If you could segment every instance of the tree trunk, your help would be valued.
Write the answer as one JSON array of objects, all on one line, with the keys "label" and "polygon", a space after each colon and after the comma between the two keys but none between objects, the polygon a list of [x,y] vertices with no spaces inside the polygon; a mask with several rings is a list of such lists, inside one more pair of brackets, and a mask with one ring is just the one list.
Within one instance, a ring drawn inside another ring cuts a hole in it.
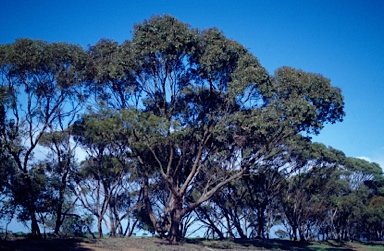
[{"label": "tree trunk", "polygon": [[267,239],[271,238],[270,237],[270,231],[273,226],[272,217],[272,213],[270,208],[268,208],[267,213],[267,224],[265,232],[266,238]]},{"label": "tree trunk", "polygon": [[262,199],[264,200],[259,203],[258,202],[257,211],[257,217],[258,227],[257,232],[258,238],[262,238],[265,239],[265,229],[264,229],[266,224],[265,219],[265,213],[267,205],[267,203],[266,199]]},{"label": "tree trunk", "polygon": [[302,223],[298,229],[299,231],[300,240],[301,242],[305,241],[305,235],[304,226]]},{"label": "tree trunk", "polygon": [[57,236],[59,234],[60,228],[63,223],[64,220],[62,212],[64,202],[65,190],[67,186],[67,179],[69,171],[69,165],[70,165],[69,161],[65,162],[60,162],[61,167],[62,175],[59,193],[59,199],[58,204],[56,210],[56,219],[54,232]]},{"label": "tree trunk", "polygon": [[292,226],[292,230],[293,238],[294,241],[297,241],[297,228],[299,227],[295,226]]},{"label": "tree trunk", "polygon": [[32,188],[32,182],[28,174],[24,174],[26,175],[25,180],[28,192],[27,194],[28,202],[28,209],[31,219],[31,234],[32,238],[39,238],[41,237],[41,233],[40,230],[36,216],[36,212],[34,202],[35,202],[33,197],[34,197],[32,193],[33,189]]},{"label": "tree trunk", "polygon": [[184,214],[182,206],[183,206],[182,201],[182,196],[178,194],[172,194],[172,197],[170,205],[171,211],[170,219],[171,221],[169,236],[168,236],[170,243],[174,244],[180,242],[183,237],[180,230],[181,221],[182,217]]},{"label": "tree trunk", "polygon": [[212,220],[208,214],[205,209],[202,208],[200,212],[202,212],[206,218],[210,225],[209,225],[213,232],[216,232],[219,237],[219,239],[223,240],[224,238],[225,240],[224,234],[219,230],[221,229],[218,229],[216,225]]},{"label": "tree trunk", "polygon": [[114,203],[111,203],[110,201],[108,209],[109,210],[110,220],[110,235],[108,236],[113,237],[114,237],[115,239],[117,230],[116,223],[117,219],[116,218],[114,212],[113,214],[113,209]]},{"label": "tree trunk", "polygon": [[241,239],[247,239],[247,237],[244,233],[238,220],[236,218],[234,221],[234,225],[236,229],[237,230],[239,235]]},{"label": "tree trunk", "polygon": [[181,213],[181,209],[177,208],[176,208],[172,210],[171,215],[171,225],[170,232],[169,241],[174,244],[179,242],[182,238],[180,230],[181,217],[182,217]]},{"label": "tree trunk", "polygon": [[233,240],[234,239],[234,235],[231,229],[230,219],[229,218],[227,214],[225,214],[225,216],[227,224],[228,233],[229,237],[228,235],[229,240]]},{"label": "tree trunk", "polygon": [[35,212],[31,212],[31,232],[32,238],[40,238],[41,236],[40,228],[39,228]]},{"label": "tree trunk", "polygon": [[257,234],[257,238],[263,238],[264,222],[264,218],[258,210],[258,223]]},{"label": "tree trunk", "polygon": [[100,217],[99,216],[97,220],[98,220],[97,226],[98,230],[98,238],[102,239],[101,238],[103,237],[102,226],[102,218]]},{"label": "tree trunk", "polygon": [[156,217],[152,209],[152,206],[149,197],[149,186],[148,175],[145,175],[143,178],[143,198],[144,204],[149,216],[151,222],[153,226],[161,239],[162,238],[164,237],[164,233],[162,228],[160,227],[158,221],[157,223]]},{"label": "tree trunk", "polygon": [[[62,204],[60,198],[59,201],[60,199],[56,212],[56,220],[55,225],[54,234],[57,235],[59,234],[60,228],[62,224]],[[60,196],[61,198],[61,195]]]},{"label": "tree trunk", "polygon": [[62,224],[64,219],[62,219],[62,212],[64,200],[64,191],[66,187],[66,174],[64,179],[64,176],[63,178],[59,193],[59,201],[56,210],[56,219],[54,232],[57,236],[59,234],[60,228]]},{"label": "tree trunk", "polygon": [[133,235],[136,224],[137,226],[138,221],[136,218],[132,225],[132,227],[130,227],[130,223],[128,223],[125,230],[123,234],[123,236],[131,237]]}]

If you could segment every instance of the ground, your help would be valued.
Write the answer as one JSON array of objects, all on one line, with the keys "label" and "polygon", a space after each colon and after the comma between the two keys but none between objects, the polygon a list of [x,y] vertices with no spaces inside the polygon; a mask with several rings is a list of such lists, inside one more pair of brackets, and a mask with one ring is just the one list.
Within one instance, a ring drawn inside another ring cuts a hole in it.
[{"label": "ground", "polygon": [[0,240],[0,251],[46,251],[50,250],[59,251],[163,251],[213,251],[224,250],[228,251],[257,250],[291,250],[295,251],[314,250],[328,250],[335,251],[339,250],[348,251],[367,251],[384,250],[384,243],[374,243],[366,244],[354,242],[316,242],[306,243],[278,240],[270,240],[266,241],[262,240],[246,241],[223,241],[201,240],[189,240],[181,245],[171,245],[165,241],[155,238],[111,238],[99,240],[83,238],[67,239],[48,239],[34,240],[22,238],[8,240]]}]

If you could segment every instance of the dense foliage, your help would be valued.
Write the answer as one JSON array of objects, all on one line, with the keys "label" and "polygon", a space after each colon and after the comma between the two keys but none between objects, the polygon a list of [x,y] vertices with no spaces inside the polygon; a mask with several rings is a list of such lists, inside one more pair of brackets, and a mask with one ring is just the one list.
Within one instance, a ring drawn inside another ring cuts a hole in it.
[{"label": "dense foliage", "polygon": [[104,39],[84,50],[76,45],[20,39],[13,44],[0,45],[0,97],[1,217],[8,220],[14,217],[23,222],[30,222],[32,236],[41,236],[41,226],[57,234],[80,234],[90,230],[95,219],[100,238],[106,226],[111,236],[130,236],[138,229],[144,229],[172,242],[179,242],[191,229],[201,226],[209,236],[221,238],[269,238],[272,226],[282,226],[277,235],[294,239],[333,238],[355,238],[382,239],[384,234],[384,181],[381,166],[363,160],[346,157],[341,151],[310,141],[310,134],[318,134],[325,124],[341,121],[344,115],[341,91],[320,74],[309,73],[289,67],[280,68],[271,76],[247,49],[235,41],[228,39],[218,29],[196,30],[169,15],[154,17],[134,26],[133,39],[119,43]]}]

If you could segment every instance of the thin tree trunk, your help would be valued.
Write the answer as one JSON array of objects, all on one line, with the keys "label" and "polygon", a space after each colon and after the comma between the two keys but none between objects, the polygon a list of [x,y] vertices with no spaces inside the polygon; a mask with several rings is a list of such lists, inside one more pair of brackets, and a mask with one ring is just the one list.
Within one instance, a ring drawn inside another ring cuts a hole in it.
[{"label": "thin tree trunk", "polygon": [[202,214],[203,213],[210,225],[209,225],[213,232],[216,232],[221,240],[225,239],[224,235],[212,220],[209,216],[207,212],[203,209],[201,209]]},{"label": "thin tree trunk", "polygon": [[242,229],[240,224],[237,219],[235,220],[234,221],[234,225],[238,232],[238,235],[239,233],[241,239],[247,239],[246,233],[245,235]]},{"label": "thin tree trunk", "polygon": [[32,192],[32,182],[27,173],[26,176],[25,180],[28,190],[27,194],[28,200],[28,209],[31,219],[31,232],[32,238],[40,238],[41,236],[41,234],[37,219],[36,214],[35,206],[34,204],[34,200]]},{"label": "thin tree trunk", "polygon": [[62,178],[61,183],[59,194],[59,203],[56,209],[56,217],[55,228],[54,232],[57,236],[59,234],[60,228],[64,220],[63,218],[62,220],[62,212],[64,200],[64,194],[66,187],[66,183],[68,172],[66,170]]},{"label": "thin tree trunk", "polygon": [[229,240],[233,240],[234,239],[234,235],[231,228],[230,220],[227,214],[228,213],[225,213],[225,217],[226,219],[228,232],[229,236],[228,235]]},{"label": "thin tree trunk", "polygon": [[97,221],[98,220],[97,226],[98,230],[98,238],[102,239],[101,238],[103,237],[102,226],[102,217],[98,217]]},{"label": "thin tree trunk", "polygon": [[292,226],[293,240],[296,241],[297,241],[297,228],[299,227],[295,226]]},{"label": "thin tree trunk", "polygon": [[151,203],[149,197],[149,184],[148,177],[146,174],[145,177],[143,179],[143,196],[144,204],[149,216],[153,226],[161,239],[162,237],[163,239],[164,235],[162,228],[159,225],[156,219],[154,212],[153,212]]},{"label": "thin tree trunk", "polygon": [[114,206],[113,203],[109,202],[108,211],[109,209],[110,221],[110,237],[116,237],[116,229],[117,231],[116,224],[116,220],[118,219],[116,219],[114,214],[113,211],[112,207]]},{"label": "thin tree trunk", "polygon": [[260,209],[257,214],[258,214],[258,226],[257,237],[259,238],[263,238],[264,221],[264,218]]},{"label": "thin tree trunk", "polygon": [[303,241],[301,242],[305,241],[305,240],[304,225],[302,224],[301,223],[298,229],[299,231],[300,241]]},{"label": "thin tree trunk", "polygon": [[41,236],[40,228],[39,228],[35,212],[30,212],[31,216],[31,232],[32,238],[40,238]]},{"label": "thin tree trunk", "polygon": [[[58,200],[60,200],[56,211],[56,220],[55,225],[54,234],[57,235],[59,234],[60,228],[62,224],[62,204],[60,199]],[[61,191],[60,193],[60,197],[61,197]]]}]

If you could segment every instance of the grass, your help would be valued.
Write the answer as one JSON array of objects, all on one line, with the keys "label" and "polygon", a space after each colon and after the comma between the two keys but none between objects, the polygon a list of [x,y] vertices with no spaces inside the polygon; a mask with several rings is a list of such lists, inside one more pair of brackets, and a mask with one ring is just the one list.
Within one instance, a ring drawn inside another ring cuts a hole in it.
[{"label": "grass", "polygon": [[194,241],[194,243],[204,246],[221,250],[231,249],[232,250],[240,250],[244,249],[253,250],[283,250],[302,251],[306,250],[313,251],[320,251],[324,250],[335,251],[354,251],[352,250],[361,251],[374,251],[379,250],[384,251],[384,242],[378,243],[380,242],[370,243],[370,244],[359,242],[328,241],[318,242],[299,242],[284,240],[278,240],[272,239],[270,240],[241,240],[231,241],[224,241],[202,240],[199,242]]},{"label": "grass", "polygon": [[19,237],[12,240],[4,241],[0,241],[0,250],[8,251],[25,250],[35,250],[44,251],[49,250],[62,251],[66,250],[81,251],[90,251],[95,250],[99,251],[118,250],[153,251],[157,251],[161,250],[168,251],[213,251],[223,250],[227,251],[244,250],[279,250],[302,251],[306,250],[313,251],[320,251],[324,250],[335,251],[373,251],[384,250],[384,243],[340,242],[335,241],[319,242],[313,242],[307,243],[284,240],[237,240],[233,241],[225,240],[221,241],[217,240],[193,239],[188,239],[181,245],[170,245],[167,241],[149,237],[143,238],[112,238],[102,239],[80,238],[70,238],[66,239],[52,238],[35,240]]}]

